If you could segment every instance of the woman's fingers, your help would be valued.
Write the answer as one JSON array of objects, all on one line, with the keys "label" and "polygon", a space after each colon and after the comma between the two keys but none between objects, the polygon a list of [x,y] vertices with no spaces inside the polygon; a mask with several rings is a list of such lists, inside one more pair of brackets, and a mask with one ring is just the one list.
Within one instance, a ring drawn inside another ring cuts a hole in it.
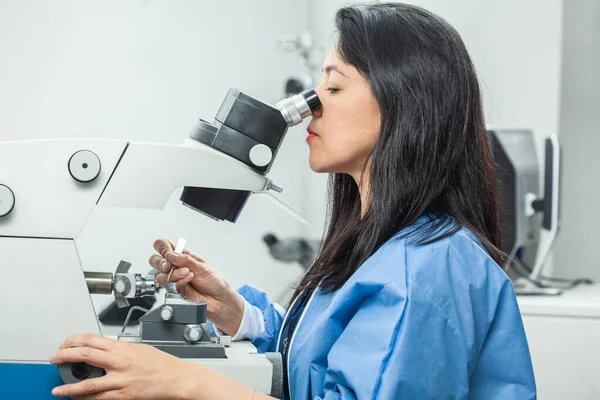
[{"label": "woman's fingers", "polygon": [[[152,255],[149,260],[149,262],[152,268],[160,272],[167,273],[173,268],[180,268],[186,266],[187,262],[183,263],[180,260],[178,264],[170,263],[165,259],[158,255]],[[177,253],[172,253],[175,254]]]},{"label": "woman's fingers", "polygon": [[[88,379],[75,384],[71,384],[55,387],[52,391],[52,395],[56,397],[79,398],[90,398],[94,399],[103,398],[118,398],[116,397],[105,397],[103,392],[107,392],[111,393],[117,389],[126,385],[127,384],[112,377],[105,376],[98,378]],[[98,393],[103,393],[102,397],[97,396]]]},{"label": "woman's fingers", "polygon": [[95,394],[76,397],[75,400],[118,400],[129,399],[133,397],[127,397],[122,390],[112,390],[110,391],[101,393],[101,395]]},{"label": "woman's fingers", "polygon": [[166,285],[167,274],[163,273],[157,275],[155,279],[156,283],[158,283],[161,287],[165,287]]},{"label": "woman's fingers", "polygon": [[178,282],[183,279],[187,277],[190,272],[191,271],[187,268],[180,268],[176,269],[171,273],[170,282]]},{"label": "woman's fingers", "polygon": [[119,362],[114,355],[108,352],[88,347],[74,347],[70,348],[64,348],[55,353],[50,360],[50,364],[61,364],[69,362],[76,363],[84,363],[101,368],[106,369],[117,367]]},{"label": "woman's fingers", "polygon": [[194,258],[189,254],[184,254],[180,255],[176,253],[172,252],[167,252],[165,256],[167,262],[178,267],[186,267],[197,276],[201,277],[209,275],[214,274],[214,269],[208,264],[204,262],[198,260]]},{"label": "woman's fingers", "polygon": [[177,285],[178,289],[180,289],[184,287],[184,286],[188,284],[193,280],[194,276],[194,274],[192,273],[188,273],[186,276],[181,279],[182,280],[177,281]]},{"label": "woman's fingers", "polygon": [[152,268],[160,272],[168,272],[170,269],[170,264],[162,257],[156,254],[150,257],[149,262]]},{"label": "woman's fingers", "polygon": [[170,251],[165,254],[165,258],[167,262],[179,268],[183,267],[187,267],[192,271],[198,262],[188,254],[178,254],[172,251]]},{"label": "woman's fingers", "polygon": [[[161,267],[167,253],[168,252],[173,252],[176,246],[173,242],[168,239],[161,238],[156,240],[153,245],[158,254],[150,257],[150,264],[153,268],[157,270],[162,271]],[[206,263],[206,260],[202,257],[189,250],[190,249],[186,248],[182,252],[182,254],[189,255],[193,259],[197,261],[202,263]]]},{"label": "woman's fingers", "polygon": [[93,334],[82,334],[80,335],[75,335],[68,337],[65,341],[60,347],[60,349],[75,347],[88,347],[101,350],[107,351],[114,347],[119,342],[105,337]]},{"label": "woman's fingers", "polygon": [[[177,282],[178,286],[187,284],[193,280],[194,274],[190,272],[186,267],[181,269],[175,269],[171,275],[169,282]],[[162,273],[156,276],[156,282],[162,287],[166,287],[168,273]],[[182,282],[183,279],[186,282]]]},{"label": "woman's fingers", "polygon": [[175,244],[168,239],[160,238],[162,239],[157,239],[153,244],[154,249],[156,250],[158,254],[164,257],[165,253],[168,251],[173,251],[175,248]]}]

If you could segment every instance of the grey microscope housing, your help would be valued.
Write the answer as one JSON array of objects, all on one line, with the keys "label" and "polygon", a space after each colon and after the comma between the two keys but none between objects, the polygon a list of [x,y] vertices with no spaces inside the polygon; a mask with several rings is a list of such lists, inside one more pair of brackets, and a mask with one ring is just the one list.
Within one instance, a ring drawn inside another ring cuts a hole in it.
[{"label": "grey microscope housing", "polygon": [[175,356],[182,358],[226,358],[225,349],[223,345],[211,342],[211,334],[207,322],[207,304],[202,302],[192,302],[181,299],[177,293],[167,293],[167,302],[160,307],[149,311],[139,319],[140,323],[140,338],[142,343],[146,343]]},{"label": "grey microscope housing", "polygon": [[[320,101],[314,90],[307,90],[299,94],[281,101],[275,106],[270,105],[232,87],[227,94],[212,124],[200,119],[190,134],[191,138],[233,157],[261,173],[268,173],[287,131],[288,127],[299,124],[304,118],[321,107]],[[216,220],[236,221],[250,194],[245,191],[208,188],[185,187],[180,199],[183,204]]]}]

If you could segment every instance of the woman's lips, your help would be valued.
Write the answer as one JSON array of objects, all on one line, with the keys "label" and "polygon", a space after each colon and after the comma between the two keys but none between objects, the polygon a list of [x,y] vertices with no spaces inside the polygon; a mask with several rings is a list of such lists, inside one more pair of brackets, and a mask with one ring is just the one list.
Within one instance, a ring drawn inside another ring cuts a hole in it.
[{"label": "woman's lips", "polygon": [[314,131],[311,129],[309,128],[307,129],[308,135],[306,139],[308,141],[317,137],[318,137],[318,134]]}]

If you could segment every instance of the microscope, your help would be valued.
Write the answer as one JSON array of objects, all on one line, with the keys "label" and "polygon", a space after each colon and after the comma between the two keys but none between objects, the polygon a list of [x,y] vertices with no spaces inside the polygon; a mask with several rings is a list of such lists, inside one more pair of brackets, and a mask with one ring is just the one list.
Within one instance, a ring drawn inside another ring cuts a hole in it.
[{"label": "microscope", "polygon": [[[17,141],[0,143],[0,252],[3,256],[0,265],[7,284],[0,293],[4,311],[0,331],[0,382],[9,382],[0,388],[0,398],[12,394],[21,398],[50,399],[51,388],[62,383],[72,383],[103,375],[103,370],[81,363],[53,366],[47,362],[69,335],[84,333],[101,334],[90,293],[114,295],[118,307],[127,307],[130,299],[154,295],[157,289],[154,276],[130,272],[131,263],[122,260],[113,273],[83,272],[74,238],[79,237],[94,208],[100,206],[163,209],[174,190],[184,187],[180,198],[182,204],[215,220],[235,223],[251,194],[282,190],[267,177],[288,128],[298,124],[322,106],[314,90],[308,90],[283,100],[272,106],[236,89],[230,89],[212,123],[200,119],[182,145],[135,142],[124,140],[80,139]],[[146,312],[140,319],[138,335],[120,335],[117,339],[148,344],[192,362],[199,362],[259,391],[277,396],[281,387],[280,378],[281,359],[274,355],[257,354],[256,349],[248,342],[232,343],[228,337],[214,338],[208,329],[205,303],[190,301],[178,294],[174,285],[167,284],[165,302]]]}]

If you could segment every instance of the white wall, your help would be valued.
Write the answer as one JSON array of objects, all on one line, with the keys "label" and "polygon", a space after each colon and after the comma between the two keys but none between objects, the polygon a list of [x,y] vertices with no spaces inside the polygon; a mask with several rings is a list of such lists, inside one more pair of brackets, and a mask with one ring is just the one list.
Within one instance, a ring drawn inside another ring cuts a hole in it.
[{"label": "white wall", "polygon": [[600,196],[600,179],[598,173],[600,169],[600,112],[600,3],[596,0],[567,0],[565,5],[564,18],[564,30],[562,95],[560,128],[563,147],[562,224],[556,246],[556,275],[570,277],[588,277],[600,281],[600,253],[594,251],[600,241],[598,203]]},{"label": "white wall", "polygon": [[[279,34],[297,34],[307,28],[308,3],[294,0],[241,2],[233,0],[216,2],[131,0],[91,1],[65,0],[46,2],[31,0],[1,0],[0,5],[0,141],[65,137],[98,137],[181,144],[198,118],[212,120],[229,87],[237,87],[265,101],[274,103],[282,97],[284,79],[302,68],[295,56],[278,51],[276,44]],[[84,269],[90,271],[113,271],[121,259],[132,262],[136,271],[147,272],[154,239],[158,237],[186,238],[190,247],[224,271],[235,287],[247,282],[258,285],[274,296],[301,272],[300,268],[271,260],[261,239],[268,230],[283,236],[299,233],[302,226],[278,208],[259,198],[251,198],[237,224],[214,222],[182,206],[176,192],[164,211],[97,208],[78,243]],[[285,187],[282,198],[297,210],[301,208],[305,188],[303,178],[308,171],[305,132],[299,127],[290,131],[271,173],[276,183]]]},{"label": "white wall", "polygon": [[499,2],[490,0],[456,0],[452,1],[420,0],[409,2],[423,7],[445,18],[461,35],[478,71],[483,90],[486,121],[488,125],[511,127],[526,127],[532,129],[539,137],[558,132],[562,25],[562,0],[531,0],[526,2],[511,0]]}]

